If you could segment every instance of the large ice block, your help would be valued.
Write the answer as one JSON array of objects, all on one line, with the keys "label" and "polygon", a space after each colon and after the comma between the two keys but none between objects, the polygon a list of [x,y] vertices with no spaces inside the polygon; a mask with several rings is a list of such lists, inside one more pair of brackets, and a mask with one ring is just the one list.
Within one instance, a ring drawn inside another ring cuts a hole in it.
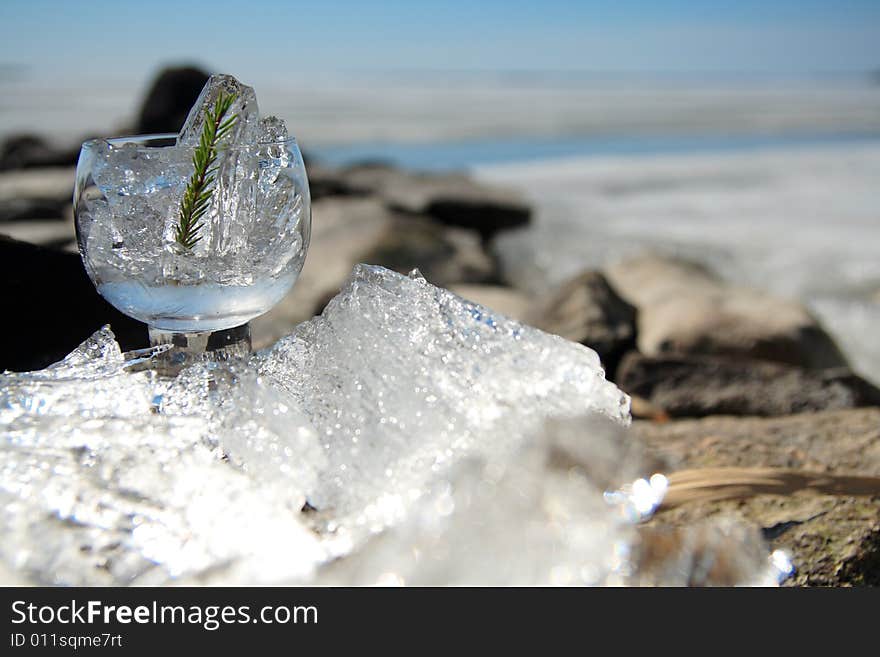
[{"label": "large ice block", "polygon": [[602,585],[623,583],[627,564],[621,551],[634,540],[635,528],[602,499],[604,479],[622,477],[636,462],[624,459],[628,449],[618,425],[583,418],[550,424],[531,433],[521,447],[505,459],[474,455],[454,465],[445,476],[433,478],[403,523],[370,540],[350,558],[331,563],[319,572],[319,581],[325,584],[442,586],[447,585],[509,586],[560,585]]},{"label": "large ice block", "polygon": [[265,386],[253,373],[223,369],[213,372],[195,368],[173,382],[157,379],[148,371],[131,372],[110,331],[104,328],[59,364],[39,372],[0,375],[2,435],[0,446],[0,558],[21,575],[36,583],[85,585],[165,583],[177,579],[198,580],[218,571],[225,581],[296,582],[308,576],[325,554],[317,539],[299,519],[307,485],[315,484],[298,464],[322,460],[315,433],[278,390]]},{"label": "large ice block", "polygon": [[[59,364],[38,372],[0,375],[0,568],[23,581],[46,584],[286,583],[583,584],[627,583],[633,517],[606,503],[602,493],[644,474],[638,453],[624,429],[629,420],[627,397],[606,380],[593,351],[508,319],[429,284],[417,274],[405,276],[378,267],[360,266],[321,316],[303,324],[272,348],[240,362],[193,365],[171,380],[155,376],[148,366],[150,354],[122,354],[109,329],[101,330]],[[663,583],[690,556],[674,552],[669,568],[640,580]],[[749,544],[744,577],[759,572],[763,553]]]},{"label": "large ice block", "polygon": [[292,395],[320,435],[330,463],[308,501],[320,510],[331,509],[336,524],[349,515],[348,525],[377,529],[393,521],[417,497],[425,481],[468,454],[491,454],[501,457],[517,446],[519,440],[549,417],[569,417],[599,413],[622,423],[628,423],[629,398],[606,380],[594,351],[521,324],[429,284],[417,272],[407,277],[380,267],[358,265],[341,292],[319,317],[305,323],[256,361],[259,369]]}]

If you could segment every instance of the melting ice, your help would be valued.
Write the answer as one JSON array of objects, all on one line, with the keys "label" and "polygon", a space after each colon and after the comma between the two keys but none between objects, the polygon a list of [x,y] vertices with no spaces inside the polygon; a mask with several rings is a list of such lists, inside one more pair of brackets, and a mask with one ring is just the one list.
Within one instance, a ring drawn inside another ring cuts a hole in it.
[{"label": "melting ice", "polygon": [[[272,348],[240,363],[193,366],[171,381],[136,368],[105,327],[60,363],[43,371],[0,376],[0,532],[0,571],[39,584],[295,583],[616,584],[630,581],[635,531],[627,514],[603,501],[602,491],[639,477],[641,463],[624,430],[629,421],[628,398],[605,378],[593,351],[518,323],[427,283],[416,273],[407,277],[376,267],[359,266],[322,315],[303,324]],[[749,577],[767,566],[765,553],[750,562]]]}]

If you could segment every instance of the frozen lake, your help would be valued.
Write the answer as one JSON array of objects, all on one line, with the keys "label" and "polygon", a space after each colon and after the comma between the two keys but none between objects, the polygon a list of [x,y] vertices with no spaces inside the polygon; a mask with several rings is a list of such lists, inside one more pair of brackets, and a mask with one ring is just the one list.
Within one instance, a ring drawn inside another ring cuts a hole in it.
[{"label": "frozen lake", "polygon": [[558,159],[535,163],[490,166],[477,169],[481,179],[518,188],[532,199],[538,210],[533,228],[500,237],[495,246],[509,279],[537,294],[586,268],[600,266],[647,249],[679,254],[709,265],[728,279],[805,301],[833,333],[857,370],[880,382],[880,343],[875,339],[880,322],[880,188],[880,144],[868,143],[757,149],[744,152],[700,153]]}]

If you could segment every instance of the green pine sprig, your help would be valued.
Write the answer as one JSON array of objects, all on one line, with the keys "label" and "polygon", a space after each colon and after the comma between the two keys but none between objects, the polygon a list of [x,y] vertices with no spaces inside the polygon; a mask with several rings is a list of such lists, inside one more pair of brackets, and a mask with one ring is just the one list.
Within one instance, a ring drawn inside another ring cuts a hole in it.
[{"label": "green pine sprig", "polygon": [[200,231],[204,224],[199,221],[205,214],[209,207],[217,172],[216,162],[219,143],[229,132],[235,124],[238,118],[235,114],[225,117],[237,95],[221,92],[204,123],[198,146],[195,148],[192,159],[194,170],[180,203],[178,224],[175,228],[175,241],[186,249],[191,250],[201,238]]}]

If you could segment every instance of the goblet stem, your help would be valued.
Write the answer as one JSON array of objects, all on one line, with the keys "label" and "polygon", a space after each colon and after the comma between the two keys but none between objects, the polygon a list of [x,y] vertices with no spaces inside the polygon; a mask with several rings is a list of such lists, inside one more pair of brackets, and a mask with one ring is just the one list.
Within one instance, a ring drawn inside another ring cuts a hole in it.
[{"label": "goblet stem", "polygon": [[237,327],[218,331],[190,332],[173,332],[150,327],[149,332],[150,344],[154,347],[165,345],[172,345],[169,349],[154,357],[154,361],[157,365],[156,371],[163,375],[175,376],[186,366],[199,362],[221,362],[245,358],[252,353],[250,325],[247,323]]}]

